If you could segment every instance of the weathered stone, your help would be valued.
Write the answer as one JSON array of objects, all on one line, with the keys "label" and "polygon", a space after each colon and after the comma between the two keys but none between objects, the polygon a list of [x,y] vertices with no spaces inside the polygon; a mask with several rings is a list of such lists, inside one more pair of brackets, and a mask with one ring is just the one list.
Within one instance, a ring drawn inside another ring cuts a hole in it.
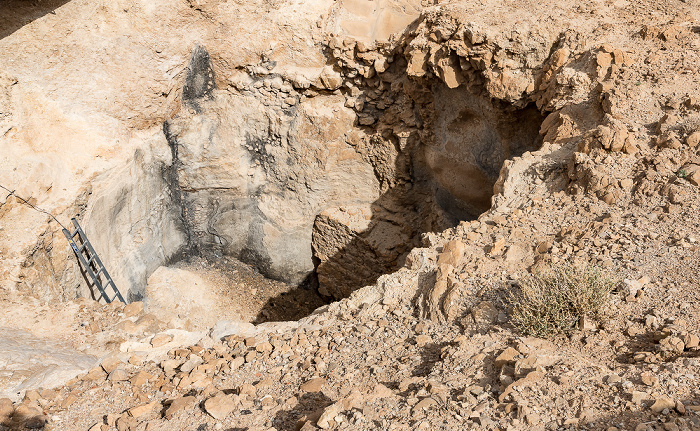
[{"label": "weathered stone", "polygon": [[142,301],[138,301],[127,304],[124,308],[123,312],[126,317],[131,317],[136,316],[142,313],[144,309],[144,305]]},{"label": "weathered stone", "polygon": [[431,397],[426,397],[421,400],[415,405],[413,407],[412,411],[414,416],[421,412],[422,411],[428,409],[432,406],[436,405],[437,401]]},{"label": "weathered stone", "polygon": [[185,412],[191,409],[196,403],[196,398],[193,396],[183,396],[185,397],[175,398],[167,409],[164,416],[166,419],[170,419],[182,412]]},{"label": "weathered stone", "polygon": [[700,165],[696,164],[688,164],[681,168],[679,172],[683,172],[683,177],[687,179],[692,185],[700,186]]},{"label": "weathered stone", "polygon": [[431,342],[432,342],[432,338],[429,335],[423,334],[417,336],[415,340],[418,347],[423,347],[427,344]]},{"label": "weathered stone", "polygon": [[152,338],[150,342],[151,346],[155,348],[160,347],[172,341],[174,337],[170,334],[161,333],[156,335]]},{"label": "weathered stone", "polygon": [[322,413],[317,422],[317,426],[322,429],[328,429],[335,424],[334,419],[343,409],[342,404],[340,403],[334,403],[324,409]]},{"label": "weathered stone", "polygon": [[325,89],[330,90],[335,90],[339,88],[342,84],[342,79],[341,75],[337,72],[333,70],[332,66],[326,66],[321,73],[320,78],[322,84]]},{"label": "weathered stone", "polygon": [[698,147],[700,143],[700,131],[697,131],[690,134],[686,137],[686,143],[689,147],[694,148]]},{"label": "weathered stone", "polygon": [[516,357],[521,354],[517,350],[511,347],[508,347],[497,356],[495,360],[494,365],[498,368],[505,366],[516,361]]},{"label": "weathered stone", "polygon": [[189,373],[191,371],[196,367],[204,362],[202,358],[197,355],[193,354],[191,355],[190,355],[187,361],[180,366],[180,371],[181,371],[185,373]]},{"label": "weathered stone", "polygon": [[114,356],[110,356],[102,361],[101,365],[105,372],[109,374],[110,373],[119,367],[124,365],[124,364],[118,357]]},{"label": "weathered stone", "polygon": [[640,378],[642,382],[643,383],[648,386],[653,386],[657,384],[658,383],[658,379],[655,375],[648,373],[643,373]]},{"label": "weathered stone", "polygon": [[247,395],[251,397],[253,397],[256,395],[257,389],[256,387],[250,384],[242,384],[238,389],[239,396],[240,395]]},{"label": "weathered stone", "polygon": [[300,389],[305,392],[320,392],[323,387],[326,383],[326,380],[323,378],[317,377],[309,380],[300,386]]},{"label": "weathered stone", "polygon": [[666,337],[660,341],[660,347],[662,350],[674,353],[682,353],[685,348],[684,341],[677,337]]},{"label": "weathered stone", "polygon": [[78,399],[77,395],[72,393],[69,393],[66,397],[61,403],[61,407],[65,409],[66,408],[75,403]]},{"label": "weathered stone", "polygon": [[698,347],[700,344],[700,339],[697,335],[688,333],[686,333],[681,335],[681,338],[684,344],[686,349],[690,349]]},{"label": "weathered stone", "polygon": [[128,410],[129,415],[133,417],[139,418],[140,417],[145,416],[156,410],[157,407],[160,406],[160,402],[155,401],[134,407],[133,407]]},{"label": "weathered stone", "polygon": [[647,399],[648,399],[649,395],[645,392],[637,391],[633,391],[632,394],[632,401],[633,403],[638,405],[640,404]]},{"label": "weathered stone", "polygon": [[0,423],[2,423],[2,419],[6,418],[10,416],[14,410],[13,404],[11,400],[8,398],[0,398]]},{"label": "weathered stone", "polygon": [[217,420],[223,420],[235,409],[237,402],[235,395],[225,395],[224,393],[220,393],[204,402],[204,407],[207,413]]},{"label": "weathered stone", "polygon": [[660,413],[666,409],[670,410],[675,408],[676,402],[671,398],[666,397],[662,397],[656,399],[654,403],[650,408],[655,413]]},{"label": "weathered stone", "polygon": [[595,321],[588,316],[583,316],[579,319],[579,323],[578,325],[580,330],[585,331],[589,331],[597,329],[597,325]]},{"label": "weathered stone", "polygon": [[128,373],[122,368],[116,368],[110,373],[109,374],[108,379],[112,381],[125,381],[129,379]]},{"label": "weathered stone", "polygon": [[474,321],[478,325],[486,325],[491,324],[497,321],[499,312],[497,307],[492,303],[488,301],[482,301],[476,306],[471,310],[471,315]]},{"label": "weathered stone", "polygon": [[147,372],[143,370],[139,370],[130,380],[131,384],[134,386],[141,386],[145,384],[149,381],[153,381],[154,377],[154,376]]}]

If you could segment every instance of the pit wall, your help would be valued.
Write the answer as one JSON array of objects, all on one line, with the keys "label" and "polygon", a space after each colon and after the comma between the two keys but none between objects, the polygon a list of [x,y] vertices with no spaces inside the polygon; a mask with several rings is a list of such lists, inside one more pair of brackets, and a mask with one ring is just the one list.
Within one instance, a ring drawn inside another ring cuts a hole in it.
[{"label": "pit wall", "polygon": [[[158,145],[130,145],[111,166],[107,164],[82,177],[83,194],[71,193],[74,207],[85,210],[83,221],[107,257],[105,261],[121,285],[138,297],[149,271],[181,253],[210,251],[234,255],[258,266],[266,275],[298,283],[316,267],[324,292],[340,298],[383,273],[402,266],[411,247],[420,243],[421,233],[441,230],[487,210],[493,186],[504,187],[497,176],[505,160],[539,146],[540,114],[568,107],[549,116],[541,131],[545,141],[555,139],[565,127],[571,136],[584,132],[603,115],[579,116],[571,106],[583,105],[599,95],[595,74],[606,73],[574,32],[557,32],[552,25],[540,27],[536,16],[513,16],[513,32],[475,23],[489,21],[474,11],[468,13],[450,5],[425,9],[388,40],[378,40],[375,32],[347,24],[350,2],[313,4],[319,14],[298,21],[300,38],[266,46],[258,45],[239,55],[201,31],[198,43],[188,41],[189,51],[163,61],[160,46],[156,63],[168,72],[166,100],[146,122],[128,124],[128,130],[156,131]],[[205,28],[212,19],[225,23],[228,12],[213,4],[201,4],[192,21]],[[379,22],[393,6],[372,12]],[[115,186],[128,175],[135,180],[124,188]],[[53,268],[51,277],[61,280],[60,264]],[[266,9],[275,22],[285,16]],[[51,256],[51,244],[37,244]],[[27,258],[24,272],[29,274],[32,260]],[[137,195],[142,193],[149,198],[139,203]],[[122,203],[134,199],[133,207]]]},{"label": "pit wall", "polygon": [[[183,226],[180,207],[174,202],[171,183],[172,175],[172,161],[169,149],[162,133],[154,133],[141,148],[136,149],[133,157],[126,161],[124,166],[99,176],[92,181],[92,191],[87,205],[80,218],[83,228],[123,295],[129,302],[143,299],[148,277],[159,267],[169,262],[183,251],[187,243],[186,231]],[[82,276],[78,296],[92,297],[93,293]]]},{"label": "pit wall", "polygon": [[396,54],[395,66],[380,74],[325,66],[316,80],[304,84],[278,75],[238,71],[225,88],[215,80],[219,73],[206,46],[196,46],[192,53],[183,92],[183,110],[163,128],[174,154],[176,176],[192,253],[229,254],[256,266],[266,276],[298,285],[316,272],[322,293],[339,298],[374,281],[382,274],[400,267],[409,251],[420,243],[421,233],[443,230],[463,220],[473,218],[489,208],[492,189],[504,160],[537,147],[541,117],[535,107],[518,108],[493,102],[467,87],[451,88],[434,76],[408,77],[405,67],[408,62]]},{"label": "pit wall", "polygon": [[[261,63],[227,71],[225,58],[204,44],[194,44],[181,79],[178,113],[164,122],[160,137],[141,149],[124,166],[95,177],[82,221],[117,283],[132,299],[141,297],[149,273],[181,253],[220,253],[234,256],[256,266],[265,276],[300,284],[316,271],[322,293],[339,298],[402,266],[409,251],[419,244],[422,233],[443,230],[463,220],[472,218],[489,208],[492,189],[503,161],[538,146],[539,112],[525,101],[499,93],[506,101],[494,101],[484,87],[485,75],[463,65],[453,52],[443,52],[446,41],[422,42],[434,24],[429,13],[418,20],[414,31],[391,43],[330,37],[320,46],[329,64],[304,74],[286,65],[287,73],[275,74],[276,65],[262,57]],[[467,30],[454,30],[454,40],[471,40]],[[85,287],[71,287],[86,295]]]}]

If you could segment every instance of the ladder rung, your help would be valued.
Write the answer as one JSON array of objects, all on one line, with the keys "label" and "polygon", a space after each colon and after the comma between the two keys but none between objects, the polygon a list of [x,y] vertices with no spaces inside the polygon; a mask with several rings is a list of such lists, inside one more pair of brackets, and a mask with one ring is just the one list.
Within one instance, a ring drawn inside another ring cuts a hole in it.
[{"label": "ladder rung", "polygon": [[[79,261],[86,263],[85,272],[93,279],[94,287],[99,290],[101,296],[106,302],[111,302],[116,299],[125,302],[105,267],[100,261],[98,256],[75,218],[71,219],[76,229],[72,233],[66,229],[63,231],[66,236],[70,235],[69,241],[73,249],[78,255]],[[105,290],[110,285],[114,291],[114,296],[110,297]],[[76,235],[80,238],[81,244],[78,248],[75,240]],[[105,284],[102,283],[99,278],[100,273],[103,273]],[[96,270],[94,272],[91,266],[94,262]],[[87,249],[87,253],[82,252]]]}]

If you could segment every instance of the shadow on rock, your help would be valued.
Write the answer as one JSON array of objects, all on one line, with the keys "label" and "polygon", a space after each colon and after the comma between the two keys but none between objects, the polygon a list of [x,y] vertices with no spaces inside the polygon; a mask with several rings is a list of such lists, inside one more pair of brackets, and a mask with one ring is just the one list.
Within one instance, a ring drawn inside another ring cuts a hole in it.
[{"label": "shadow on rock", "polygon": [[423,348],[421,352],[421,363],[415,367],[412,373],[413,376],[422,377],[428,376],[431,372],[433,368],[438,362],[442,361],[442,349],[451,343],[428,343]]},{"label": "shadow on rock", "polygon": [[317,393],[307,393],[302,396],[294,407],[289,410],[283,410],[278,412],[272,420],[272,426],[279,431],[295,431],[299,429],[308,421],[314,424],[319,419],[325,408],[334,402],[323,394],[319,392]]},{"label": "shadow on rock", "polygon": [[322,296],[318,292],[318,284],[315,273],[310,273],[302,283],[295,288],[280,294],[268,300],[255,318],[252,323],[257,324],[272,321],[291,321],[298,320],[310,314],[318,308],[328,304],[332,298]]},{"label": "shadow on rock", "polygon": [[61,6],[70,0],[49,0],[37,1],[15,0],[3,0],[0,10],[0,39],[5,38],[24,26],[42,17],[47,14],[52,13]]}]

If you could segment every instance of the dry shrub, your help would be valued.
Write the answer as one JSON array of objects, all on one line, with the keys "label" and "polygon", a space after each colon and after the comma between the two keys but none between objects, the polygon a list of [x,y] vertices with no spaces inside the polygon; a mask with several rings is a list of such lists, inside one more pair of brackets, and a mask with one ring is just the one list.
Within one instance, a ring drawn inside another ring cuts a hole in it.
[{"label": "dry shrub", "polygon": [[512,310],[512,321],[518,330],[527,335],[542,337],[547,337],[553,334],[574,329],[582,317],[586,316],[601,321],[605,319],[609,306],[612,291],[620,281],[611,274],[597,265],[582,265],[560,264],[539,272],[535,273],[520,281],[520,289],[508,297]]}]

